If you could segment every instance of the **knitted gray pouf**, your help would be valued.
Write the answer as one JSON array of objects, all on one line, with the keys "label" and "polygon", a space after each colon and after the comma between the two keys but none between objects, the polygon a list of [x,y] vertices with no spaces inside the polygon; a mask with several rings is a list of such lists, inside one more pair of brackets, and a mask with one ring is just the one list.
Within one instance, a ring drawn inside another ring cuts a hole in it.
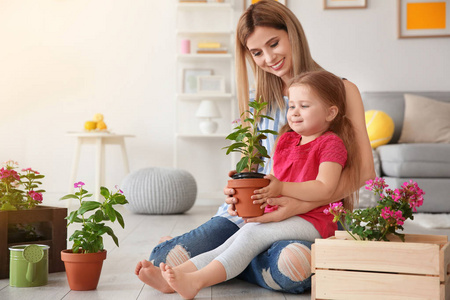
[{"label": "knitted gray pouf", "polygon": [[122,182],[121,187],[129,203],[125,207],[134,213],[145,214],[173,214],[182,213],[190,209],[195,203],[197,192],[197,186],[194,178],[189,172],[180,169],[166,168],[146,168],[130,173]]}]

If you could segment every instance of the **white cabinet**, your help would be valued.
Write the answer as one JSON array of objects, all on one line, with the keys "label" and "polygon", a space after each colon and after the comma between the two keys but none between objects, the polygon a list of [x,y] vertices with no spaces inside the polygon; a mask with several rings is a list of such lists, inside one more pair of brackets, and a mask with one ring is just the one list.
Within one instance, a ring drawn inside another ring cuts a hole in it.
[{"label": "white cabinet", "polygon": [[[205,204],[214,204],[224,202],[223,188],[226,184],[228,171],[235,168],[236,156],[227,156],[222,148],[230,143],[224,138],[231,132],[232,126],[231,121],[238,117],[238,113],[235,86],[234,49],[235,29],[236,24],[234,0],[219,2],[214,0],[202,3],[177,2],[177,43],[176,64],[177,88],[175,98],[176,105],[175,124],[175,135],[174,166],[188,171],[194,175],[198,186],[198,202]],[[221,116],[212,120],[218,123],[217,132],[205,134],[201,132],[199,124],[203,120],[195,116],[202,100],[210,100],[215,104]],[[190,44],[190,51],[186,53],[186,43]]]}]

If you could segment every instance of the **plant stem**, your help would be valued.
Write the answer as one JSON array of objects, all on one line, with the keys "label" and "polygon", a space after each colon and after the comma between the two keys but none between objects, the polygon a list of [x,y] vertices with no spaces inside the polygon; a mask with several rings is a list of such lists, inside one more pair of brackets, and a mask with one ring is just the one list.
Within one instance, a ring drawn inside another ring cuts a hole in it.
[{"label": "plant stem", "polygon": [[358,240],[357,239],[347,228],[341,220],[342,219],[338,219],[338,221],[341,225],[354,240]]}]

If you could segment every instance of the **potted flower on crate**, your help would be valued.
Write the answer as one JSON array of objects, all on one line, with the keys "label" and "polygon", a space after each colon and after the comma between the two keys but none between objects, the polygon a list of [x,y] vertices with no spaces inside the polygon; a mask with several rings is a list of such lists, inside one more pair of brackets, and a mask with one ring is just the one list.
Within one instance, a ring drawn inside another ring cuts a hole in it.
[{"label": "potted flower on crate", "polygon": [[450,246],[447,235],[402,234],[396,231],[403,230],[404,222],[408,219],[414,220],[413,213],[423,204],[425,192],[413,181],[406,182],[399,188],[390,190],[382,177],[366,182],[366,189],[370,190],[379,195],[379,200],[376,206],[352,211],[346,210],[338,203],[334,203],[323,212],[333,214],[335,222],[339,221],[347,231],[336,231],[335,236],[325,239],[316,239],[312,252],[312,270],[314,274],[312,282],[312,299],[365,299],[372,295],[377,299],[450,299],[450,275],[447,270],[450,264]]},{"label": "potted flower on crate", "polygon": [[236,166],[236,172],[228,182],[228,187],[235,189],[235,196],[238,200],[236,207],[237,212],[240,217],[253,217],[262,215],[265,211],[257,204],[253,204],[251,197],[255,189],[259,189],[268,185],[270,181],[264,178],[265,174],[257,172],[259,166],[264,166],[265,161],[262,158],[270,158],[266,148],[261,143],[262,140],[267,138],[267,134],[272,134],[277,135],[277,131],[267,130],[259,130],[257,124],[263,119],[274,120],[269,116],[262,114],[269,103],[262,101],[261,97],[257,100],[253,101],[248,104],[252,109],[248,110],[241,114],[241,118],[246,117],[241,124],[240,120],[235,121],[237,124],[232,133],[225,138],[234,142],[230,145],[222,149],[227,149],[227,155],[233,152],[237,152],[241,154],[241,158]]},{"label": "potted flower on crate", "polygon": [[50,246],[49,272],[59,272],[64,270],[64,266],[59,257],[60,251],[66,247],[66,222],[64,218],[67,216],[67,208],[40,205],[43,203],[43,194],[45,190],[40,188],[41,181],[45,176],[36,171],[31,168],[25,168],[17,171],[19,164],[12,160],[5,161],[0,169],[0,223],[6,226],[0,226],[0,279],[6,278],[10,275],[9,248],[22,245],[38,243]]},{"label": "potted flower on crate", "polygon": [[418,207],[422,205],[424,192],[419,187],[417,183],[412,181],[403,183],[402,187],[394,190],[389,189],[384,179],[376,177],[375,180],[370,180],[366,182],[366,189],[372,191],[375,195],[379,194],[379,200],[377,206],[351,211],[344,209],[341,202],[332,203],[329,208],[324,211],[327,214],[332,214],[334,217],[334,222],[339,222],[353,239],[370,240],[380,241],[381,240],[388,241],[389,234],[397,235],[404,242],[404,234],[399,233],[395,230],[403,230],[404,220],[409,219],[414,220],[413,212],[416,212]]},{"label": "potted flower on crate", "polygon": [[74,199],[79,200],[80,206],[77,210],[73,211],[67,216],[68,226],[72,224],[77,223],[81,225],[81,229],[76,229],[69,239],[69,241],[73,241],[72,249],[66,249],[61,252],[61,258],[65,265],[69,285],[72,290],[92,290],[97,288],[103,262],[106,258],[107,251],[104,249],[103,238],[102,236],[106,233],[111,237],[116,245],[119,246],[118,238],[114,233],[113,229],[105,224],[104,221],[118,222],[123,229],[124,227],[124,220],[122,216],[118,211],[114,209],[114,206],[128,203],[122,191],[116,186],[117,190],[114,194],[104,187],[100,187],[100,194],[106,199],[102,202],[84,200],[92,196],[82,187],[86,184],[82,182],[78,182],[73,185],[79,190],[73,194],[68,194],[59,200]]},{"label": "potted flower on crate", "polygon": [[[10,160],[4,163],[4,165],[0,170],[0,211],[13,211],[23,209],[29,209],[33,208],[37,205],[42,203],[43,198],[42,193],[46,191],[42,189],[38,189],[40,184],[42,184],[39,180],[45,177],[45,176],[30,168],[22,169],[22,173],[20,173],[15,170],[18,166],[17,162]],[[23,185],[23,189],[19,188]]]}]

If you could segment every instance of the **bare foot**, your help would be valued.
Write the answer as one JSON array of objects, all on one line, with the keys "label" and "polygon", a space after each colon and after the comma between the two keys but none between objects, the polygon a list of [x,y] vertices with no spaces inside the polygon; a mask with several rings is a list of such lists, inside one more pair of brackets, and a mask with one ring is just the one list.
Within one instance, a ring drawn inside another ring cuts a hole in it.
[{"label": "bare foot", "polygon": [[159,244],[168,240],[172,239],[174,237],[168,236],[165,236],[161,237],[158,243]]},{"label": "bare foot", "polygon": [[175,293],[174,289],[168,284],[166,280],[162,277],[160,269],[147,260],[143,260],[138,263],[135,269],[135,273],[141,281],[163,293]]},{"label": "bare foot", "polygon": [[185,299],[192,299],[199,293],[200,289],[196,283],[198,283],[194,279],[192,273],[185,273],[181,271],[174,269],[168,265],[161,263],[160,268],[162,276],[173,289],[177,292]]}]

